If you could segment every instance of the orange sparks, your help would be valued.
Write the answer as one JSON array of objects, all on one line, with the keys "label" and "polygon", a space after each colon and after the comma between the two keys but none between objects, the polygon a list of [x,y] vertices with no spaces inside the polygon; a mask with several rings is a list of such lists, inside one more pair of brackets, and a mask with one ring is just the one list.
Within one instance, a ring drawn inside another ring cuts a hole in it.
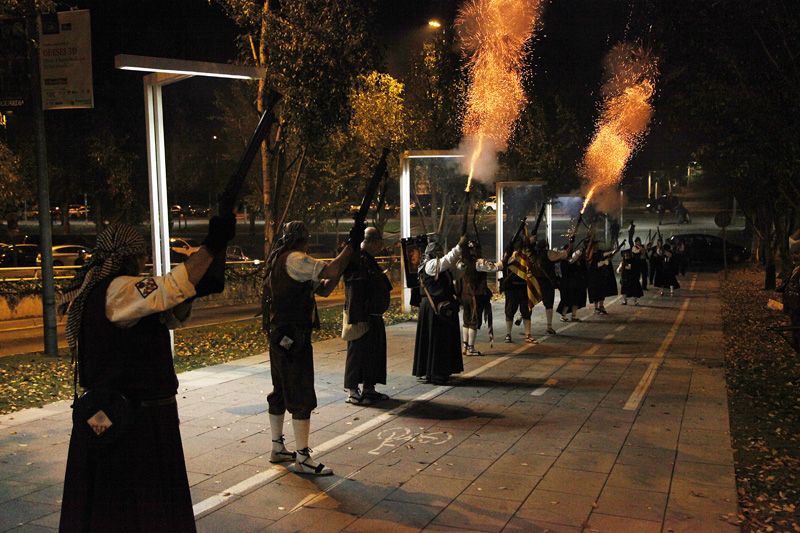
[{"label": "orange sparks", "polygon": [[463,136],[471,138],[478,137],[477,147],[470,158],[470,176],[467,191],[471,185],[471,180],[486,137],[492,151],[500,151],[505,149],[518,115],[526,101],[522,83],[522,71],[525,48],[537,28],[545,0],[467,0],[459,13],[456,25],[463,52],[468,58],[470,84],[467,96],[466,111],[462,128]]},{"label": "orange sparks", "polygon": [[587,207],[594,193],[596,186],[593,186],[588,192],[580,212],[582,214],[584,214]]},{"label": "orange sparks", "polygon": [[581,173],[591,186],[582,210],[584,211],[595,192],[609,188],[618,183],[631,156],[640,145],[644,137],[653,112],[651,101],[655,88],[655,80],[657,73],[655,62],[644,49],[627,44],[619,44],[610,51],[606,59],[607,80],[603,87],[604,100],[596,132],[586,152],[580,169]]},{"label": "orange sparks", "polygon": [[464,192],[470,192],[473,178],[475,170],[476,163],[480,157],[482,151],[483,139],[483,134],[480,134],[478,138],[478,143],[470,159],[470,167],[467,184]]}]

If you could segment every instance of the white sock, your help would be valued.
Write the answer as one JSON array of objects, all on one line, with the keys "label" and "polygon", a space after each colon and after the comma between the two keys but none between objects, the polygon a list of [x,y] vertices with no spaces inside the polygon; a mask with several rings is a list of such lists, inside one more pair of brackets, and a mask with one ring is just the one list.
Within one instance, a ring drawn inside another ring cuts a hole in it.
[{"label": "white sock", "polygon": [[309,435],[310,431],[310,419],[292,419],[292,422],[295,440],[295,446],[297,450],[303,450],[308,448]]},{"label": "white sock", "polygon": [[511,335],[513,323],[513,320],[506,320],[506,324],[507,332],[508,335]]},{"label": "white sock", "polygon": [[523,319],[524,331],[526,336],[530,336],[531,334],[531,320],[529,319]]},{"label": "white sock", "polygon": [[462,342],[467,342],[465,343],[470,344],[469,340],[469,336],[470,328],[469,328],[465,326],[463,327],[462,328]]},{"label": "white sock", "polygon": [[280,450],[284,447],[281,443],[277,443],[274,441],[280,441],[283,433],[284,418],[285,414],[275,415],[277,414],[269,414],[271,437],[273,442],[272,444],[274,449]]},{"label": "white sock", "polygon": [[553,309],[551,308],[549,309],[545,309],[546,313],[547,326],[548,328],[552,328],[553,314]]},{"label": "white sock", "polygon": [[475,343],[477,331],[476,329],[469,328],[465,328],[467,332],[467,342],[468,346],[473,347]]}]

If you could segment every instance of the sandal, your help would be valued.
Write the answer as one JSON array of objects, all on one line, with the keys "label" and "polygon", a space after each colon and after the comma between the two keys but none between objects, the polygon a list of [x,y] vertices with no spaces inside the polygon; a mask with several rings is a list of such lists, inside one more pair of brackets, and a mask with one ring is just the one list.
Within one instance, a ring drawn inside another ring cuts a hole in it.
[{"label": "sandal", "polygon": [[280,444],[282,449],[277,451],[273,449],[270,454],[270,462],[275,464],[279,463],[292,462],[296,460],[296,452],[292,452],[286,449],[284,444],[285,440],[282,434],[281,439],[271,441],[276,444]]},{"label": "sandal", "polygon": [[294,473],[303,474],[308,474],[318,476],[323,476],[332,475],[333,473],[332,469],[327,467],[323,463],[314,464],[311,460],[312,449],[308,448],[297,451],[297,459],[293,466]]},{"label": "sandal", "polygon": [[357,405],[371,405],[371,400],[363,394],[361,394],[359,390],[356,394],[349,394],[345,401],[350,404]]},{"label": "sandal", "polygon": [[388,395],[378,392],[374,390],[365,390],[362,395],[362,399],[363,398],[374,401],[384,401],[390,399]]}]

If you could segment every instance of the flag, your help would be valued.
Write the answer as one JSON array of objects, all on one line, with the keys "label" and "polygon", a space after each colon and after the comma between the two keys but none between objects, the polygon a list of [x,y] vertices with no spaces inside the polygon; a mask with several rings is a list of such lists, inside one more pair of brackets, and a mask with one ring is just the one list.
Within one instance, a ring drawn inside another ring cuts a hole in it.
[{"label": "flag", "polygon": [[[542,292],[537,279],[533,276],[532,267],[532,261],[522,249],[513,253],[508,268],[511,273],[523,279],[526,283],[529,309],[532,309],[538,302],[542,301]],[[527,242],[528,234],[527,225],[523,230],[524,242]]]}]

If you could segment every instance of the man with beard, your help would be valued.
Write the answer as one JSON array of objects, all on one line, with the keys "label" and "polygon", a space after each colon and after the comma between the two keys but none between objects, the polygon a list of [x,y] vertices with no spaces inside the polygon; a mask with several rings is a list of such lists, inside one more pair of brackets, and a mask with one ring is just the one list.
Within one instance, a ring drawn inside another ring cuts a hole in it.
[{"label": "man with beard", "polygon": [[[342,336],[347,342],[347,356],[344,375],[344,385],[348,392],[347,403],[359,405],[368,405],[375,401],[388,399],[387,395],[377,392],[374,387],[378,383],[386,385],[387,373],[387,352],[385,327],[382,314],[389,308],[392,285],[388,278],[374,258],[384,247],[381,232],[377,228],[371,227],[366,229],[360,255],[353,258],[344,273],[345,287],[345,305],[343,313],[343,331]],[[363,390],[358,388],[363,384]]]},{"label": "man with beard", "polygon": [[466,237],[462,236],[456,246],[445,255],[439,242],[432,242],[427,245],[419,270],[420,294],[420,307],[416,334],[413,373],[422,381],[439,385],[446,384],[450,375],[463,371],[463,363],[460,342],[458,303],[455,293],[453,272],[466,244]]}]

